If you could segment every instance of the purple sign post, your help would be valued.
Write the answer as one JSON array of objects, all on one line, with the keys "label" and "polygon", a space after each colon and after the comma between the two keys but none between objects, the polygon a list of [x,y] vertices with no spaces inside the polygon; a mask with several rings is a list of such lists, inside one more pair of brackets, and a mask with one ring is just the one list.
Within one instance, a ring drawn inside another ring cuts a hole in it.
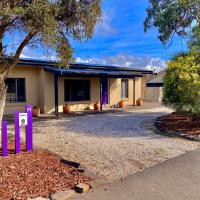
[{"label": "purple sign post", "polygon": [[18,154],[20,153],[20,133],[19,118],[19,113],[17,110],[15,113],[15,153]]},{"label": "purple sign post", "polygon": [[4,121],[2,123],[2,153],[3,157],[4,157],[8,156],[8,152],[7,141],[7,123],[8,122]]},{"label": "purple sign post", "polygon": [[32,105],[27,105],[25,110],[27,114],[27,119],[26,134],[26,150],[28,151],[32,151],[33,149],[33,143],[32,128]]}]

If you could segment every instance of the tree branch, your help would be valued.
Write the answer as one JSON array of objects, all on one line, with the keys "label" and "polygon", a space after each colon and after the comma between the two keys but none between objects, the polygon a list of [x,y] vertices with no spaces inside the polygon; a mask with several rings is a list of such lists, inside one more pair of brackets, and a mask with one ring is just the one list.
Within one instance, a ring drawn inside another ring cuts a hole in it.
[{"label": "tree branch", "polygon": [[19,61],[19,58],[25,46],[27,46],[31,40],[36,34],[36,32],[32,32],[28,33],[17,49],[15,55],[11,60],[11,62],[7,67],[3,74],[4,74],[5,79],[6,78],[12,69],[16,66]]},{"label": "tree branch", "polygon": [[0,57],[2,57],[3,53],[3,34],[4,34],[1,30],[0,33]]},{"label": "tree branch", "polygon": [[0,56],[2,59],[3,55],[4,52],[2,51],[4,50],[3,43],[3,37],[9,26],[13,24],[17,19],[17,17],[15,18],[10,21],[9,21],[2,23],[4,20],[3,19],[1,20],[0,31]]}]

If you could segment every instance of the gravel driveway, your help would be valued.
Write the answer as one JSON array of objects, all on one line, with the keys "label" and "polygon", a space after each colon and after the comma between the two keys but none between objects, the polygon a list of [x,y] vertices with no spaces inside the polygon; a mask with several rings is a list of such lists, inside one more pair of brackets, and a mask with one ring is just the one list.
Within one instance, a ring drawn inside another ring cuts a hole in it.
[{"label": "gravel driveway", "polygon": [[45,148],[57,154],[61,155],[64,159],[79,162],[92,173],[109,181],[115,180],[156,164],[188,151],[198,148],[200,143],[177,138],[167,137],[156,134],[154,124],[156,117],[164,115],[172,111],[160,105],[151,104],[147,104],[142,108],[125,109],[121,112],[75,117],[62,118],[58,120],[54,120],[43,122],[36,122],[34,125],[34,142],[36,146]]}]

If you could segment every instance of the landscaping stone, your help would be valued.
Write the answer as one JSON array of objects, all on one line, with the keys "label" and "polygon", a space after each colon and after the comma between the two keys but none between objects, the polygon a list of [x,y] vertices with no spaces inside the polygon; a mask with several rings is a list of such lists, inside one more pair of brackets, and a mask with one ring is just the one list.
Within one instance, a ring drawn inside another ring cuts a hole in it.
[{"label": "landscaping stone", "polygon": [[90,187],[89,185],[83,183],[79,183],[75,188],[75,191],[78,193],[83,193],[88,191]]},{"label": "landscaping stone", "polygon": [[[141,171],[140,165],[138,165],[138,161],[143,164],[144,167],[147,168],[188,151],[194,150],[199,147],[200,143],[199,144],[193,141],[184,140],[177,137],[165,137],[169,135],[157,133],[154,124],[157,117],[165,115],[174,111],[162,106],[153,103],[146,103],[141,107],[132,107],[128,108],[123,111],[105,111],[100,114],[89,114],[85,113],[72,117],[64,116],[58,119],[52,119],[43,121],[39,120],[34,123],[34,142],[35,146],[41,147],[60,156],[67,161],[74,161],[84,166],[83,169],[87,169],[89,173],[97,176],[97,178],[103,179],[102,182],[110,182],[140,171]],[[161,149],[165,150],[157,154],[155,153],[155,149]],[[75,183],[84,182],[85,181],[79,180]],[[91,183],[89,185],[93,186]]]},{"label": "landscaping stone", "polygon": [[52,197],[49,199],[54,200],[67,200],[73,196],[75,195],[75,191],[73,190],[68,190],[64,191],[58,192],[50,196]]}]

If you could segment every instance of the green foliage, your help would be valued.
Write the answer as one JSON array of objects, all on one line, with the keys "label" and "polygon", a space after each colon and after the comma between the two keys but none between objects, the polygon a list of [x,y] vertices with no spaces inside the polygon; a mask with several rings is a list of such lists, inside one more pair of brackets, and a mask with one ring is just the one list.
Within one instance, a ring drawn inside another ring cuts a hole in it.
[{"label": "green foliage", "polygon": [[29,44],[41,44],[48,48],[55,49],[57,52],[57,54],[61,60],[63,66],[67,65],[68,61],[72,58],[73,51],[69,42],[72,38],[78,41],[86,40],[92,37],[94,29],[96,25],[100,19],[101,15],[101,0],[0,0],[0,56],[2,57],[6,56],[4,54],[7,44],[3,44],[5,34],[10,34],[14,32],[23,33],[25,36],[24,40],[20,42],[14,55],[13,56],[17,59],[20,55],[24,47]]},{"label": "green foliage", "polygon": [[189,43],[188,43],[191,50],[191,51],[200,52],[200,25],[193,28],[193,34],[190,39]]},{"label": "green foliage", "polygon": [[163,101],[166,105],[174,108],[178,111],[187,111],[191,112],[195,114],[200,114],[200,0],[149,0],[150,4],[147,10],[147,15],[146,19],[144,23],[144,27],[145,31],[152,27],[156,27],[159,33],[158,37],[163,44],[166,45],[166,43],[170,41],[175,34],[182,37],[189,37],[190,39],[188,43],[190,49],[189,53],[185,54],[183,53],[176,56],[169,62],[166,74],[164,81],[164,97]]},{"label": "green foliage", "polygon": [[[154,26],[158,29],[159,35],[158,37],[163,44],[166,44],[172,38],[174,34],[176,34],[182,37],[188,35],[188,28],[192,28],[192,24],[196,22],[195,26],[199,28],[200,20],[200,0],[148,0],[150,1],[150,5],[147,9],[147,15],[146,19],[144,23],[144,30],[146,31],[150,28]],[[193,30],[196,31],[195,27]],[[196,44],[200,45],[200,44],[196,43]]]},{"label": "green foliage", "polygon": [[183,54],[178,56],[168,63],[168,66],[164,80],[164,96],[163,101],[165,105],[175,108],[178,111],[186,111],[190,112],[194,114],[200,114],[200,53],[196,52],[191,52],[193,53]]}]

